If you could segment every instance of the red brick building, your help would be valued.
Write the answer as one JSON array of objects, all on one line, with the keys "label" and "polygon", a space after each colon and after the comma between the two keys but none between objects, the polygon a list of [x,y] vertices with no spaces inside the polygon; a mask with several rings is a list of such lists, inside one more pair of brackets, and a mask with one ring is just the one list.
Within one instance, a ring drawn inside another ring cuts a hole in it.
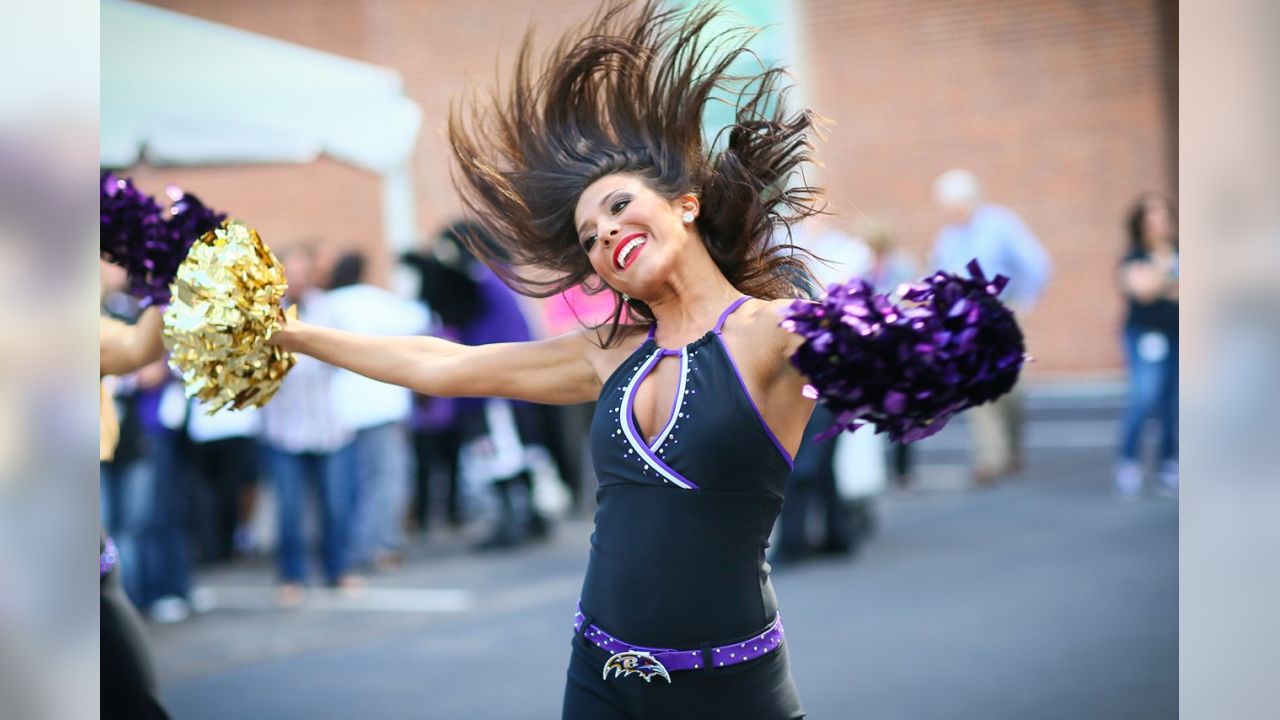
[{"label": "red brick building", "polygon": [[[832,121],[819,148],[819,181],[828,188],[836,224],[846,224],[861,212],[883,217],[896,227],[905,246],[923,263],[941,220],[931,200],[931,181],[948,167],[967,166],[983,180],[989,200],[1014,208],[1046,245],[1056,267],[1050,289],[1027,325],[1035,377],[1112,375],[1122,364],[1115,332],[1123,311],[1115,290],[1114,267],[1123,244],[1122,218],[1136,195],[1149,189],[1176,195],[1177,14],[1173,0],[1028,0],[998,3],[980,0],[796,0],[797,78],[809,106]],[[591,13],[598,0],[156,0],[155,5],[396,70],[403,76],[407,93],[423,108],[424,120],[413,164],[419,223],[426,235],[453,217],[460,207],[449,180],[449,157],[442,132],[450,103],[471,87],[487,87],[508,70],[518,41],[531,22],[546,39]],[[199,168],[134,168],[131,173],[149,190],[174,181],[254,224],[274,246],[309,238],[377,250],[382,246],[377,176],[327,159],[312,164]]]}]

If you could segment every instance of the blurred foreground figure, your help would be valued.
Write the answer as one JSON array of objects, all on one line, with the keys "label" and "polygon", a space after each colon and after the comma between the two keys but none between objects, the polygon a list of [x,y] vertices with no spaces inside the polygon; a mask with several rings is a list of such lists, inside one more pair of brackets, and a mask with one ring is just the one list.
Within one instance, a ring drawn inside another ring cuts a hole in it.
[{"label": "blurred foreground figure", "polygon": [[1124,417],[1115,477],[1116,498],[1126,502],[1140,497],[1144,481],[1141,445],[1147,419],[1154,419],[1159,425],[1157,493],[1175,497],[1178,489],[1178,366],[1179,262],[1176,215],[1172,204],[1163,196],[1148,194],[1139,199],[1127,221],[1128,244],[1120,270],[1120,284],[1127,306],[1123,337],[1130,378],[1129,405]]},{"label": "blurred foreground figure", "polygon": [[[981,186],[973,173],[963,169],[952,169],[938,177],[933,186],[935,200],[946,220],[934,247],[932,265],[942,270],[959,271],[975,257],[989,276],[1003,275],[1011,279],[1003,296],[1023,324],[1047,284],[1050,273],[1050,260],[1038,240],[1011,209],[983,202]],[[967,414],[974,441],[973,479],[976,486],[989,485],[1005,474],[1020,471],[1023,465],[1021,391],[1016,388],[996,401],[972,408]]]},{"label": "blurred foreground figure", "polygon": [[[167,714],[160,703],[158,689],[150,659],[147,653],[140,619],[123,592],[117,554],[111,540],[105,539],[100,548],[100,631],[101,673],[100,709],[102,718],[166,718]],[[161,338],[162,319],[159,308],[153,307],[143,312],[135,325],[130,326],[108,318],[100,319],[100,375],[104,377],[128,374],[160,359],[165,354]],[[112,459],[119,436],[119,427],[114,405],[103,383],[100,410],[100,462]]]}]

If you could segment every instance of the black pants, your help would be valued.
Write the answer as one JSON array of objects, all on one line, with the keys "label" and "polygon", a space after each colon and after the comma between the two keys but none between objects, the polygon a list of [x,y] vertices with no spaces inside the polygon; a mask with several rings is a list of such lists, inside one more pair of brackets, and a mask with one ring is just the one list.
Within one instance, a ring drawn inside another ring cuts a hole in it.
[{"label": "black pants", "polygon": [[848,510],[839,495],[834,468],[836,437],[820,443],[813,442],[814,437],[834,421],[834,415],[824,407],[817,406],[807,427],[791,473],[786,484],[786,496],[780,517],[779,550],[794,558],[805,555],[809,550],[807,521],[811,502],[819,503],[825,518],[825,530],[821,545],[824,551],[847,553],[852,549],[856,540],[850,526]]},{"label": "black pants", "polygon": [[[427,529],[433,521],[433,516],[440,513],[432,506],[438,499],[444,503],[444,518],[451,527],[460,527],[464,521],[457,472],[457,455],[462,442],[462,432],[456,425],[435,431],[414,431],[413,442],[415,457],[415,477],[414,498],[412,502],[413,513],[420,531]],[[433,487],[433,479],[438,477],[443,483],[443,489]]]},{"label": "black pants", "polygon": [[201,559],[213,562],[230,560],[234,554],[234,536],[242,521],[241,506],[244,489],[256,483],[258,474],[258,446],[254,438],[234,437],[203,443],[192,443],[190,450],[193,465],[203,477],[204,485],[199,495],[207,501],[200,503],[203,509],[198,520],[204,524],[201,540]]},{"label": "black pants", "polygon": [[755,660],[729,667],[671,673],[671,684],[657,676],[647,682],[638,675],[602,678],[604,665],[610,655],[575,633],[564,698],[562,720],[791,720],[805,717],[789,667],[786,641],[774,652]]},{"label": "black pants", "polygon": [[159,694],[145,643],[140,619],[122,591],[117,571],[113,570],[111,574],[100,582],[100,711],[102,720],[139,720],[164,719],[168,716],[159,701]]}]

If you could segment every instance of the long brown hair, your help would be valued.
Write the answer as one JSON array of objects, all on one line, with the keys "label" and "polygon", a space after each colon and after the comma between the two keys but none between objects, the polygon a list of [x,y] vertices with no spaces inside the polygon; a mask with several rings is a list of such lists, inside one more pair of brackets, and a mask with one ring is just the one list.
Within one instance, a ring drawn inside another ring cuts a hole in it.
[{"label": "long brown hair", "polygon": [[[818,189],[804,183],[802,164],[811,160],[814,116],[806,110],[787,112],[785,70],[772,66],[750,76],[729,75],[730,64],[750,51],[745,45],[759,31],[737,27],[706,37],[703,32],[724,12],[719,5],[703,5],[688,11],[664,10],[658,0],[635,3],[610,1],[582,24],[561,37],[535,69],[531,31],[521,44],[511,90],[502,100],[493,94],[482,102],[473,97],[451,110],[447,131],[458,166],[453,178],[470,218],[487,231],[488,239],[467,238],[472,250],[516,291],[536,297],[550,297],[595,276],[578,241],[572,218],[579,195],[598,178],[618,171],[638,174],[660,195],[672,199],[691,192],[700,198],[701,208],[697,221],[703,242],[720,271],[740,292],[766,299],[801,296],[809,287],[810,275],[799,247],[775,240],[775,232],[817,212]],[[735,119],[708,147],[703,140],[703,110],[717,91],[735,93]],[[634,300],[626,304],[615,290],[615,308],[604,345],[614,342],[625,309],[627,322],[644,324],[654,319],[646,305]],[[586,289],[604,291],[603,283]]]}]

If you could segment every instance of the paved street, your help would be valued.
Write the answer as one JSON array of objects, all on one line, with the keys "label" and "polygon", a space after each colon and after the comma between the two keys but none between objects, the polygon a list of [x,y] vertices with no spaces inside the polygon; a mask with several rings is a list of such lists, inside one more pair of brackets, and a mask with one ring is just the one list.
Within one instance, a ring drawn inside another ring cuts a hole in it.
[{"label": "paved street", "polygon": [[[1177,502],[1153,498],[1127,506],[1111,501],[1108,478],[1119,398],[1105,392],[1076,395],[1045,390],[1033,395],[1030,410],[1028,467],[1018,478],[989,490],[964,490],[965,428],[959,422],[920,447],[921,489],[890,493],[877,500],[877,533],[853,560],[827,560],[781,569],[774,576],[799,689],[812,718],[929,719],[1174,718],[1177,714]],[[149,626],[156,663],[174,718],[355,718],[369,720],[412,718],[542,719],[558,717],[573,611],[585,563],[590,523],[580,519],[558,525],[552,542],[506,555],[476,555],[466,550],[466,538],[441,534],[414,543],[404,572],[373,577],[362,596],[351,598],[316,590],[305,610],[274,610],[270,565],[257,563],[205,572],[199,581],[218,592],[219,608],[177,626]]]}]

